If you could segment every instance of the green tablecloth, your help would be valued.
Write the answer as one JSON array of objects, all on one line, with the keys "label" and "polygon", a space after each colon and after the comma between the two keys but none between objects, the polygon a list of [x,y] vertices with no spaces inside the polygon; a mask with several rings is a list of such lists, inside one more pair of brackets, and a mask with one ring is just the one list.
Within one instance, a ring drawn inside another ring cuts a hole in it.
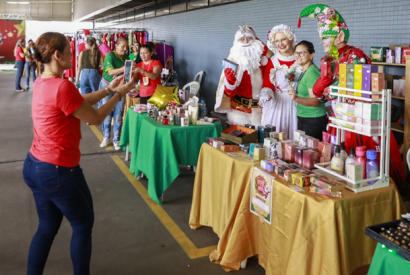
[{"label": "green tablecloth", "polygon": [[179,164],[184,165],[196,166],[201,146],[207,137],[219,137],[222,130],[221,124],[217,122],[212,125],[191,126],[187,127],[173,126],[165,126],[147,117],[147,114],[140,114],[129,109],[124,123],[120,142],[120,146],[125,150],[127,143],[131,154],[130,172],[138,176],[143,172],[148,179],[148,193],[153,200],[161,204],[160,198],[162,194],[170,185],[180,173]]},{"label": "green tablecloth", "polygon": [[379,243],[378,242],[369,270],[368,275],[399,275],[410,274],[410,262],[408,262],[394,251],[386,247]]}]

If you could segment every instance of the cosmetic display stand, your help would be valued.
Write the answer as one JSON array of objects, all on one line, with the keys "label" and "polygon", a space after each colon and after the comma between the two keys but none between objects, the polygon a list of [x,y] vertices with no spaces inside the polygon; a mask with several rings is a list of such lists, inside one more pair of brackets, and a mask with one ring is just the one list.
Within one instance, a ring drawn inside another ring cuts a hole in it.
[{"label": "cosmetic display stand", "polygon": [[[337,129],[337,143],[340,144],[340,140],[344,140],[344,132],[348,131],[371,137],[380,137],[380,172],[378,177],[370,178],[357,181],[353,181],[345,176],[341,175],[330,169],[330,162],[315,164],[315,167],[343,180],[346,182],[346,188],[351,190],[357,193],[376,189],[389,186],[389,168],[390,152],[391,114],[390,110],[392,93],[390,89],[384,90],[380,92],[371,92],[335,86],[329,87],[334,90],[340,90],[372,95],[381,95],[381,98],[368,98],[353,96],[336,92],[331,92],[330,94],[338,97],[338,102],[346,102],[346,99],[353,99],[363,101],[370,103],[381,103],[382,109],[381,126],[369,126],[372,130],[377,129],[381,129],[381,133],[375,134],[367,133],[342,126],[334,123],[341,122],[346,125],[359,126],[363,126],[352,122],[350,122],[338,119],[334,117],[330,117],[331,122],[329,126]],[[373,184],[369,184],[369,181],[373,181],[378,180]]]}]

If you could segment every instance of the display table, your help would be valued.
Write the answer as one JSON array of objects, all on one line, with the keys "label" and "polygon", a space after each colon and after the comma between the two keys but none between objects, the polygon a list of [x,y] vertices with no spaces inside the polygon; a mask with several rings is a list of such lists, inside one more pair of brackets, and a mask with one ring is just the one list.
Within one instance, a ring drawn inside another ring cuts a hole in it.
[{"label": "display table", "polygon": [[124,151],[128,143],[131,154],[130,172],[137,176],[144,173],[148,179],[148,193],[153,200],[161,204],[160,198],[162,194],[170,185],[180,173],[179,165],[185,165],[196,166],[199,153],[202,143],[206,141],[206,137],[218,137],[222,129],[220,123],[216,122],[212,125],[191,126],[187,127],[175,126],[165,126],[147,117],[147,113],[139,114],[129,109],[124,123],[120,143],[120,145]]},{"label": "display table", "polygon": [[292,275],[296,274],[315,275],[327,274],[331,275],[350,274],[359,267],[370,264],[376,242],[364,234],[366,226],[398,219],[404,211],[404,205],[392,182],[389,187],[356,194],[347,190],[343,191],[343,198],[339,199],[310,193],[306,187],[304,192],[294,192],[283,179],[276,178],[273,183],[272,202],[272,225],[261,223],[260,218],[250,212],[250,179],[252,168],[260,163],[246,160],[242,158],[234,158],[204,143],[199,156],[189,223],[193,230],[202,226],[211,226],[220,239],[216,250],[211,253],[210,258],[212,262],[219,263],[226,271],[239,270],[241,261],[258,254],[259,262],[265,269],[267,274]]},{"label": "display table", "polygon": [[387,274],[392,275],[397,275],[410,274],[410,262],[407,261],[402,257],[393,251],[379,243],[378,242],[369,270],[368,275],[383,275]]}]

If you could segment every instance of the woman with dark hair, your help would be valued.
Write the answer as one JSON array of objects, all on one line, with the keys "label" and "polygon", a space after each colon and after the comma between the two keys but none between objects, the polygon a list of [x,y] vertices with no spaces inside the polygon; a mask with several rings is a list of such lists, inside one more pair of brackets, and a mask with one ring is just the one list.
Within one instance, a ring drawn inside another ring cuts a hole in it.
[{"label": "woman with dark hair", "polygon": [[15,66],[17,69],[17,71],[15,83],[15,91],[18,92],[23,92],[27,89],[21,87],[20,83],[23,73],[25,62],[25,58],[26,56],[24,52],[25,40],[23,39],[19,39],[16,44],[14,50],[15,62]]},{"label": "woman with dark hair", "polygon": [[[123,37],[119,37],[116,42],[114,51],[108,53],[105,58],[104,63],[104,67],[103,76],[100,82],[100,89],[105,88],[115,76],[119,75],[124,73],[124,68],[125,60],[129,60],[129,56],[126,54],[128,49],[128,40]],[[122,127],[124,107],[125,103],[124,97],[121,101],[116,104],[114,109],[109,114],[104,121],[102,126],[103,130],[103,140],[99,147],[105,147],[108,145],[111,133],[111,124],[114,117],[113,145],[115,150],[121,150],[119,144]],[[108,95],[100,101],[100,106],[105,103],[109,101],[112,95]]]},{"label": "woman with dark hair", "polygon": [[33,49],[34,43],[31,39],[28,41],[28,45],[26,53],[25,51],[26,58],[25,67],[27,91],[29,88],[30,73],[32,76],[33,82],[33,84],[36,79],[36,73],[35,71],[37,67],[37,64],[33,58]]},{"label": "woman with dark hair", "polygon": [[[62,33],[47,32],[41,35],[37,40],[34,47],[34,58],[44,65],[44,73],[37,78],[33,86],[32,114],[34,133],[33,143],[24,163],[23,176],[26,183],[33,193],[39,219],[38,228],[32,240],[29,252],[27,274],[32,275],[43,274],[44,269],[49,252],[54,239],[60,227],[63,217],[67,218],[72,228],[72,235],[70,251],[74,269],[74,274],[90,274],[89,270],[91,254],[91,236],[94,219],[94,215],[92,197],[81,169],[79,165],[81,153],[79,147],[81,136],[81,120],[93,125],[99,125],[114,107],[132,88],[134,84],[133,79],[128,83],[122,83],[120,78],[113,81],[105,89],[101,89],[90,94],[80,95],[74,84],[67,80],[62,78],[64,70],[72,68],[70,46],[68,41]],[[96,110],[91,106],[107,95],[108,93],[113,95],[107,103]]]},{"label": "woman with dark hair", "polygon": [[157,85],[161,85],[161,80],[160,76],[162,69],[161,63],[157,60],[153,60],[152,56],[154,52],[153,48],[149,45],[146,44],[141,47],[140,52],[140,56],[143,62],[138,63],[134,72],[134,78],[138,77],[140,80],[140,104],[147,104],[148,99],[153,95],[157,87]]},{"label": "woman with dark hair", "polygon": [[[101,80],[101,77],[99,73],[100,67],[102,67],[104,62],[104,58],[98,47],[94,38],[88,37],[85,44],[87,50],[81,52],[79,57],[78,70],[79,73],[76,76],[76,83],[80,82],[80,90],[82,95],[90,93],[99,89],[99,84]],[[79,82],[80,71],[81,73],[81,79]]]},{"label": "woman with dark hair", "polygon": [[139,58],[139,52],[141,47],[141,43],[137,41],[135,43],[134,41],[133,48],[133,52],[129,55],[130,59],[131,60],[135,62],[136,59]]},{"label": "woman with dark hair", "polygon": [[297,64],[302,67],[302,72],[298,80],[296,91],[292,88],[288,92],[291,99],[297,103],[298,130],[302,130],[308,135],[316,138],[320,140],[322,139],[322,132],[326,131],[326,127],[329,119],[327,118],[324,104],[315,97],[312,91],[313,86],[320,76],[320,71],[313,62],[315,54],[314,46],[311,42],[303,40],[296,45],[294,54]]}]

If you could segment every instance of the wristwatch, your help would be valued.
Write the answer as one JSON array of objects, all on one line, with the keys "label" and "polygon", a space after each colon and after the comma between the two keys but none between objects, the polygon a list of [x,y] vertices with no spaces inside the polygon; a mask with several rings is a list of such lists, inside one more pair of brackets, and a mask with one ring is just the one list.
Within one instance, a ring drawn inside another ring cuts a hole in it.
[{"label": "wristwatch", "polygon": [[106,93],[108,95],[112,94],[111,93],[110,88],[109,90],[108,86],[105,87]]},{"label": "wristwatch", "polygon": [[143,68],[142,74],[145,75],[145,71],[146,72]]}]

